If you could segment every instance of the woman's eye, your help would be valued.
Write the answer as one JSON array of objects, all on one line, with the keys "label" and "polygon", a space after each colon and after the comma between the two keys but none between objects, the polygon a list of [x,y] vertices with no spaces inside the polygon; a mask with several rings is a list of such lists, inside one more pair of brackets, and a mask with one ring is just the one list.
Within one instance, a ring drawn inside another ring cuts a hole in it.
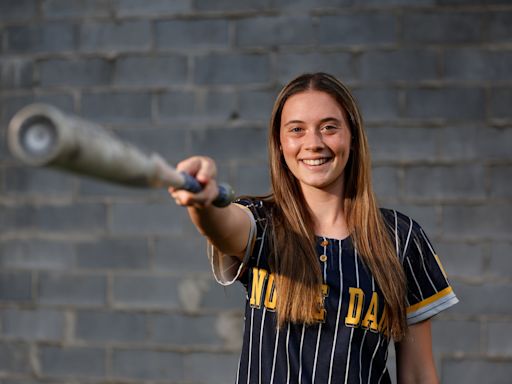
[{"label": "woman's eye", "polygon": [[332,131],[337,129],[337,126],[333,125],[326,125],[328,126],[324,126],[322,129],[325,131]]},{"label": "woman's eye", "polygon": [[300,127],[293,127],[290,129],[290,133],[291,132],[297,133],[302,131],[302,128]]}]

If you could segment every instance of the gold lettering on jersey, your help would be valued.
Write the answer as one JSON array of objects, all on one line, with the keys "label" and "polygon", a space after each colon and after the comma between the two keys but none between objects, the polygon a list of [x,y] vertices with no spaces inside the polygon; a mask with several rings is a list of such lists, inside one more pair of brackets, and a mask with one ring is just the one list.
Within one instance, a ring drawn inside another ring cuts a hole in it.
[{"label": "gold lettering on jersey", "polygon": [[378,314],[378,296],[376,292],[373,292],[369,307],[361,323],[361,327],[365,329],[370,329],[371,331],[378,332],[377,312]]},{"label": "gold lettering on jersey", "polygon": [[322,297],[320,303],[319,309],[318,310],[314,315],[315,320],[321,322],[325,322],[326,317],[325,300],[329,293],[329,289],[328,285],[324,284],[322,284]]},{"label": "gold lettering on jersey", "polygon": [[250,301],[250,306],[254,308],[261,308],[261,303],[263,296],[263,289],[265,285],[265,281],[268,273],[265,269],[261,269],[254,267],[252,270],[253,275],[252,280],[252,285]]},{"label": "gold lettering on jersey", "polygon": [[348,310],[347,315],[345,319],[345,325],[352,327],[356,327],[359,325],[360,321],[363,304],[364,298],[364,293],[362,289],[354,287],[350,287],[349,290],[350,297]]},{"label": "gold lettering on jersey", "polygon": [[275,274],[271,273],[268,278],[267,283],[267,287],[266,291],[264,304],[267,309],[271,310],[275,310],[277,303],[277,297],[275,287],[275,280],[274,275]]}]

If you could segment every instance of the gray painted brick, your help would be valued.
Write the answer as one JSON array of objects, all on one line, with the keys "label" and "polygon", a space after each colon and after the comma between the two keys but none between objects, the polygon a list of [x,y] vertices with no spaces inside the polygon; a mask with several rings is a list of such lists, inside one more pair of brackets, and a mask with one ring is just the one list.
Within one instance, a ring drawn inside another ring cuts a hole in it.
[{"label": "gray painted brick", "polygon": [[31,301],[33,299],[32,290],[32,274],[29,272],[12,272],[2,271],[0,274],[0,301],[27,302]]},{"label": "gray painted brick", "polygon": [[149,22],[144,19],[139,21],[121,21],[116,23],[112,22],[89,21],[81,25],[80,37],[80,46],[81,50],[90,51],[97,51],[118,52],[140,50],[146,51],[151,46],[151,32]]},{"label": "gray painted brick", "polygon": [[369,5],[388,6],[392,6],[405,5],[409,7],[413,7],[417,6],[419,7],[431,5],[435,5],[437,0],[418,0],[414,1],[406,0],[354,0],[350,4],[357,5],[367,6]]},{"label": "gray painted brick", "polygon": [[64,86],[82,86],[105,85],[109,84],[112,80],[113,66],[111,62],[104,59],[95,58],[91,59],[74,59],[70,60],[62,59],[50,59],[41,61],[39,65],[40,77],[40,81],[41,85],[46,87],[59,85]]},{"label": "gray painted brick", "polygon": [[483,18],[481,13],[465,12],[409,12],[404,14],[403,25],[403,38],[405,42],[422,43],[437,43],[444,44],[467,43],[476,43],[482,41]]},{"label": "gray painted brick", "polygon": [[237,54],[233,53],[221,54],[214,53],[207,55],[196,58],[194,78],[196,83],[201,84],[226,84],[267,83],[271,80],[270,73],[271,69],[269,56],[265,54]]},{"label": "gray painted brick", "polygon": [[379,199],[398,199],[401,195],[401,183],[400,178],[399,171],[396,167],[382,166],[377,166],[372,171],[372,180],[374,189],[376,194]]},{"label": "gray painted brick", "polygon": [[38,292],[38,296],[39,302],[43,304],[64,305],[76,306],[89,305],[104,305],[106,301],[106,280],[103,276],[83,275],[74,275],[67,272],[61,273],[41,273],[39,277]]},{"label": "gray painted brick", "polygon": [[483,358],[479,360],[466,358],[467,359],[446,359],[443,364],[443,368],[440,375],[441,382],[446,383],[479,383],[484,382],[487,384],[504,384],[509,383],[512,372],[512,365],[510,361],[494,361]]},{"label": "gray painted brick", "polygon": [[30,373],[31,371],[29,344],[2,341],[0,344],[0,370],[4,373]]},{"label": "gray painted brick", "polygon": [[[208,353],[193,353],[185,356],[185,377],[189,380],[212,384],[220,384],[232,382],[236,379],[236,375],[239,357],[235,354],[218,353],[214,354]],[[203,367],[202,369],[197,369],[198,366]]]},{"label": "gray painted brick", "polygon": [[222,340],[217,333],[215,328],[217,319],[215,316],[195,316],[173,315],[156,315],[152,320],[152,340],[161,343],[163,342],[181,346],[212,346],[223,347]]},{"label": "gray painted brick", "polygon": [[5,21],[18,20],[29,19],[35,16],[37,11],[37,0],[2,0],[0,3],[0,20]]},{"label": "gray painted brick", "polygon": [[159,95],[158,102],[159,116],[160,120],[166,121],[170,120],[179,119],[189,120],[195,116],[197,116],[198,108],[197,94],[192,91],[171,91]]},{"label": "gray painted brick", "polygon": [[490,101],[489,112],[491,118],[512,118],[512,109],[509,107],[512,103],[512,88],[497,88],[493,87],[490,91]]},{"label": "gray painted brick", "polygon": [[5,51],[15,53],[61,52],[64,51],[70,51],[75,49],[77,37],[76,28],[73,24],[56,22],[38,25],[18,26],[14,26],[6,28],[7,36],[6,40],[7,47]]},{"label": "gray painted brick", "polygon": [[468,48],[464,49],[450,50],[445,53],[444,68],[444,77],[451,80],[484,81],[506,81],[512,79],[510,68],[512,65],[512,52],[502,51],[496,51],[477,49],[471,49]]},{"label": "gray painted brick", "polygon": [[24,89],[29,88],[34,85],[33,78],[33,63],[25,59],[0,59],[0,89]]},{"label": "gray painted brick", "polygon": [[488,5],[486,6],[492,5],[509,4],[509,0],[436,0],[436,3],[440,5]]},{"label": "gray painted brick", "polygon": [[33,239],[29,241],[23,240],[12,240],[0,243],[0,268],[6,268],[44,270],[67,270],[74,267],[75,261],[75,254],[72,243]]},{"label": "gray painted brick", "polygon": [[152,308],[179,309],[180,307],[178,288],[179,280],[173,277],[147,276],[115,276],[113,286],[113,301],[115,305],[120,305],[124,307],[152,309]]},{"label": "gray painted brick", "polygon": [[141,314],[118,312],[79,311],[76,315],[75,336],[79,340],[105,342],[111,341],[132,342],[141,341],[145,340],[147,331],[146,316]]},{"label": "gray painted brick", "polygon": [[39,168],[15,167],[6,168],[5,173],[4,186],[6,194],[11,195],[16,195],[35,196],[40,195],[58,197],[71,197],[73,192],[73,185],[74,179],[71,175],[49,169]]},{"label": "gray painted brick", "polygon": [[62,110],[64,112],[73,112],[73,99],[70,94],[60,93],[49,93],[47,94],[34,94],[19,96],[11,95],[0,98],[2,114],[1,119],[2,122],[6,122],[10,120],[12,116],[24,106],[34,102],[39,102],[51,104]]},{"label": "gray painted brick", "polygon": [[41,346],[40,353],[41,370],[43,374],[55,376],[78,377],[102,377],[105,375],[106,367],[105,351],[101,349],[95,348],[66,347],[64,348],[49,346]]},{"label": "gray painted brick", "polygon": [[[354,63],[354,59],[352,54],[345,52],[315,52],[311,53],[277,53],[277,74],[279,82],[283,84],[287,83],[302,73],[313,72],[326,72],[336,76],[346,82],[355,77]],[[275,94],[277,97],[277,90]]]},{"label": "gray painted brick", "polygon": [[87,177],[79,178],[77,191],[81,196],[97,198],[127,198],[150,199],[156,199],[160,197],[162,193],[162,190],[133,187],[120,184],[112,183],[105,180],[101,180]]},{"label": "gray painted brick", "polygon": [[226,11],[230,12],[237,11],[262,10],[268,9],[271,4],[271,0],[249,0],[241,2],[236,0],[223,0],[213,1],[207,0],[193,0],[194,8],[200,11]]},{"label": "gray painted brick", "polygon": [[348,12],[342,14],[325,16],[319,17],[318,23],[317,42],[320,45],[347,45],[351,46],[362,45],[374,45],[391,44],[396,42],[397,32],[397,23],[396,16],[391,13],[379,12]]},{"label": "gray painted brick", "polygon": [[77,267],[89,269],[147,269],[149,265],[149,253],[147,241],[135,239],[126,239],[102,239],[88,243],[79,243],[76,245],[77,263]]},{"label": "gray painted brick", "polygon": [[227,288],[210,279],[210,281],[205,286],[206,288],[200,303],[201,308],[208,309],[213,309],[217,310],[221,309],[228,310],[237,310],[241,311],[245,306],[245,289],[240,285]]},{"label": "gray painted brick", "polygon": [[191,153],[201,153],[205,155],[210,156],[220,162],[228,160],[239,159],[245,160],[250,159],[266,160],[267,156],[266,141],[266,129],[246,127],[241,128],[228,129],[222,128],[212,128],[206,131],[191,131]]},{"label": "gray painted brick", "polygon": [[478,130],[478,135],[476,143],[476,149],[479,157],[488,160],[508,160],[512,159],[512,151],[510,151],[512,140],[512,129],[504,129],[489,127],[485,127],[485,128]]},{"label": "gray painted brick", "polygon": [[491,196],[501,197],[508,198],[512,197],[512,166],[499,166],[491,168]]},{"label": "gray painted brick", "polygon": [[235,186],[238,195],[261,195],[268,194],[270,190],[270,176],[268,164],[261,162],[256,163],[237,165],[235,176],[236,180]]},{"label": "gray painted brick", "polygon": [[111,210],[111,222],[109,227],[113,234],[134,235],[138,236],[145,235],[178,235],[183,234],[183,224],[185,220],[189,220],[184,210],[180,209],[169,197],[169,202],[161,203],[113,203]]},{"label": "gray painted brick", "polygon": [[84,116],[95,121],[113,123],[140,122],[149,121],[151,113],[151,97],[149,93],[143,92],[107,92],[95,93],[83,92],[81,110]]},{"label": "gray painted brick", "polygon": [[271,114],[276,93],[268,91],[247,91],[245,92],[241,92],[238,99],[240,107],[239,112],[240,116],[243,120],[250,119],[262,120],[267,122]]},{"label": "gray painted brick", "polygon": [[187,142],[189,133],[180,126],[179,129],[166,129],[162,128],[152,129],[128,129],[124,128],[118,132],[118,136],[129,142],[136,143],[137,147],[148,153],[155,152],[172,164],[174,164],[187,156]]},{"label": "gray painted brick", "polygon": [[512,285],[508,283],[489,283],[469,285],[453,281],[452,283],[454,291],[460,301],[457,305],[450,310],[451,313],[466,315],[480,316],[499,315],[512,315],[512,303],[509,299],[509,295]]},{"label": "gray painted brick", "polygon": [[480,155],[477,146],[477,142],[479,141],[483,127],[479,127],[474,125],[465,124],[460,126],[450,126],[442,128],[440,131],[439,159],[444,160],[452,161],[463,160],[470,160],[478,158]]},{"label": "gray painted brick", "polygon": [[399,95],[397,89],[371,87],[373,88],[358,88],[353,90],[354,95],[359,104],[359,106],[366,121],[385,120],[394,119],[399,116]]},{"label": "gray painted brick", "polygon": [[61,340],[64,335],[65,324],[64,313],[59,311],[44,309],[27,310],[23,309],[3,309],[1,314],[2,328],[2,334],[5,336],[19,338],[27,340]]},{"label": "gray painted brick", "polygon": [[34,208],[33,223],[36,228],[47,231],[91,232],[95,233],[105,229],[106,225],[106,206],[99,204],[88,204],[78,204],[58,206],[54,205],[38,206]]},{"label": "gray painted brick", "polygon": [[0,205],[0,229],[5,233],[11,232],[15,232],[19,230],[25,230],[33,227],[33,221],[34,211],[33,207],[29,206],[8,206]]},{"label": "gray painted brick", "polygon": [[191,4],[192,0],[175,0],[171,1],[165,0],[153,0],[149,2],[145,0],[116,0],[115,5],[116,13],[120,16],[154,16],[171,15],[177,13],[183,13],[191,10]]},{"label": "gray painted brick", "polygon": [[[489,41],[496,42],[502,42],[504,43],[512,41],[512,32],[510,26],[512,23],[512,12],[508,11],[500,11],[498,12],[494,12],[489,14],[488,27],[488,37]],[[508,3],[507,1],[503,1],[504,3]]]},{"label": "gray painted brick", "polygon": [[412,167],[406,168],[404,190],[407,197],[412,198],[447,199],[470,198],[483,198],[485,195],[484,185],[485,171],[482,166],[470,165],[472,166],[430,166]]},{"label": "gray painted brick", "polygon": [[476,321],[465,321],[443,320],[437,319],[432,322],[432,343],[434,351],[437,354],[443,353],[447,354],[462,353],[478,353],[480,349],[480,323]]},{"label": "gray painted brick", "polygon": [[352,4],[355,0],[274,0],[273,2],[274,6],[280,9],[284,8],[285,9],[290,8],[294,10],[301,9],[305,10],[319,8],[327,8],[344,6],[348,6]]},{"label": "gray painted brick", "polygon": [[185,20],[169,20],[159,21],[155,22],[156,44],[157,49],[165,49],[184,48],[188,49],[222,47],[227,47],[229,43],[229,21],[220,19],[189,19]]},{"label": "gray painted brick", "polygon": [[160,352],[148,350],[139,350],[135,349],[129,350],[119,350],[113,350],[112,363],[112,373],[114,377],[119,378],[146,380],[183,380],[183,355],[175,352]]},{"label": "gray painted brick", "polygon": [[443,215],[442,228],[444,233],[449,236],[458,236],[478,238],[479,237],[485,237],[493,239],[506,238],[511,238],[510,228],[512,228],[512,205],[508,204],[481,204],[483,205],[467,206],[461,205],[447,206],[443,207]]},{"label": "gray painted brick", "polygon": [[435,159],[437,144],[437,130],[430,128],[416,128],[402,127],[398,128],[378,127],[366,129],[373,161],[409,162],[431,160]]},{"label": "gray painted brick", "polygon": [[436,241],[435,247],[443,265],[443,266],[449,277],[459,277],[457,276],[480,278],[484,272],[484,262],[482,246],[478,244],[471,244],[458,242]]},{"label": "gray painted brick", "polygon": [[491,246],[491,250],[488,274],[494,278],[505,278],[510,279],[512,276],[512,243],[496,242],[492,242]]},{"label": "gray painted brick", "polygon": [[466,119],[480,119],[484,117],[484,94],[482,89],[476,88],[440,88],[438,89],[411,89],[407,91],[407,101],[406,116],[416,118],[426,118],[434,119],[438,118],[455,119],[461,120]]},{"label": "gray painted brick", "polygon": [[177,272],[208,272],[211,270],[209,261],[207,257],[207,244],[205,239],[198,235],[188,235],[186,236],[174,236],[170,238],[160,238],[156,240],[154,251],[154,267],[159,270],[165,270]]},{"label": "gray painted brick", "polygon": [[414,49],[410,50],[400,49],[402,50],[384,51],[372,51],[364,52],[361,56],[361,79],[365,81],[404,81],[413,82],[429,80],[434,80],[438,78],[437,67],[438,55],[436,51],[425,49],[420,50]]},{"label": "gray painted brick", "polygon": [[81,17],[108,17],[111,13],[111,1],[107,0],[83,0],[79,1],[57,0],[44,0],[42,8],[45,18]]},{"label": "gray painted brick", "polygon": [[301,17],[261,17],[241,20],[236,22],[236,45],[241,47],[256,46],[275,46],[298,45],[310,45],[314,43],[314,31],[311,17]]},{"label": "gray painted brick", "polygon": [[126,56],[122,57],[117,60],[115,81],[116,84],[125,85],[159,86],[179,84],[183,84],[187,82],[187,60],[186,56],[172,55],[150,57],[142,56]]},{"label": "gray painted brick", "polygon": [[432,239],[439,235],[440,229],[438,223],[438,217],[435,206],[431,205],[416,205],[404,203],[393,203],[386,207],[387,208],[395,209],[400,212],[412,218],[419,223],[429,237]]},{"label": "gray painted brick", "polygon": [[488,324],[488,351],[492,354],[497,355],[501,355],[512,356],[512,338],[506,336],[512,334],[512,324],[505,322],[492,322]]}]

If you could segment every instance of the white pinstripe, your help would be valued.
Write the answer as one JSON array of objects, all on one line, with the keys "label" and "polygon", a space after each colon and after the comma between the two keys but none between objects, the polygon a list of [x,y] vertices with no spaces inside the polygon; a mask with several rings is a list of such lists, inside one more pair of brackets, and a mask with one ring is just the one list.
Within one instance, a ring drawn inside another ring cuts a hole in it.
[{"label": "white pinstripe", "polygon": [[415,239],[415,244],[420,255],[422,263],[423,268],[428,279],[432,287],[437,294],[438,290],[435,286],[431,279],[425,264],[424,256],[420,246],[419,245],[417,239]]},{"label": "white pinstripe", "polygon": [[[351,333],[349,342],[349,346],[347,356],[346,368],[345,377],[345,384],[349,383],[348,382],[348,377],[350,362],[350,358],[352,342],[354,328],[351,328]],[[356,272],[356,285],[359,289],[359,276],[357,258],[357,249],[354,249],[354,257]]]},{"label": "white pinstripe", "polygon": [[299,354],[299,366],[298,383],[300,384],[302,381],[302,354],[304,337],[305,329],[305,324],[303,324],[302,329],[300,345]]},{"label": "white pinstripe", "polygon": [[[312,383],[314,384],[317,364],[318,358],[318,353],[319,347],[322,328],[322,323],[320,323],[319,326],[316,345],[315,354],[312,373]],[[326,283],[327,277],[326,275],[327,261],[331,262],[328,260],[322,264],[324,264],[323,282]],[[326,255],[326,246],[323,246],[323,254]],[[323,237],[323,241],[327,240],[325,239],[327,238]]]},{"label": "white pinstripe", "polygon": [[289,346],[290,328],[290,323],[288,323],[287,330],[286,347],[287,365],[287,384],[289,384],[290,380],[290,367],[289,350]]},{"label": "white pinstripe", "polygon": [[342,260],[342,243],[339,239],[339,264],[340,286],[340,290],[338,306],[337,312],[335,332],[333,345],[331,353],[331,357],[329,371],[329,375],[328,384],[331,384],[332,378],[332,373],[334,357],[336,347],[340,316],[342,304],[343,284]]},{"label": "white pinstripe", "polygon": [[272,367],[270,384],[273,384],[274,378],[275,368],[277,351],[278,347],[278,345],[279,337],[280,333],[278,328],[276,331],[276,336],[274,349],[273,362]]},{"label": "white pinstripe", "polygon": [[412,219],[409,218],[410,222],[410,226],[409,228],[407,237],[403,252],[401,259],[402,263],[405,256],[408,246],[410,238],[410,236],[412,231],[413,225]]},{"label": "white pinstripe", "polygon": [[413,270],[412,267],[409,257],[406,258],[406,259],[412,275],[416,285],[420,294],[421,300],[425,299],[424,298],[421,288],[417,280]]}]

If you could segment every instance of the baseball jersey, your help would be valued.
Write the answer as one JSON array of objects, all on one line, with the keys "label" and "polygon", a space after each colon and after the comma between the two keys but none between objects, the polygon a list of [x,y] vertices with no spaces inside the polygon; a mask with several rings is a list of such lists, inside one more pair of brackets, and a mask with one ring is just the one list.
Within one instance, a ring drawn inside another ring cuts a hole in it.
[{"label": "baseball jersey", "polygon": [[[354,247],[350,238],[342,239],[316,237],[316,248],[323,278],[322,290],[324,303],[323,308],[318,313],[318,323],[309,326],[302,324],[288,324],[280,329],[276,327],[276,302],[278,293],[275,288],[275,278],[268,263],[270,227],[269,208],[262,200],[238,200],[251,218],[251,232],[246,254],[242,263],[235,258],[224,255],[213,257],[211,261],[214,274],[219,283],[226,285],[238,280],[245,286],[247,294],[243,343],[236,382],[240,384],[331,383],[391,383],[386,364],[390,338],[383,332],[387,318],[382,293]],[[410,218],[394,210],[382,210],[385,221],[392,230],[397,253],[405,271],[407,282],[407,323],[413,324],[429,318],[458,302],[437,256],[422,228]]]}]

